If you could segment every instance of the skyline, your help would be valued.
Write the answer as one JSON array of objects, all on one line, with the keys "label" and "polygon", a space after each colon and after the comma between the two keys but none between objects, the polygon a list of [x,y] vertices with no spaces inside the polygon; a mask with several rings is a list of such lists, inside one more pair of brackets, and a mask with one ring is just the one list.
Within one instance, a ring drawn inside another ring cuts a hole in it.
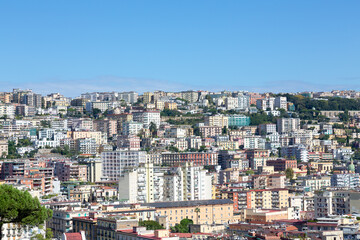
[{"label": "skyline", "polygon": [[0,77],[1,91],[10,90],[14,88],[29,88],[41,93],[60,92],[73,98],[83,92],[100,91],[127,91],[132,90],[140,92],[157,90],[174,91],[193,89],[216,90],[243,90],[265,92],[326,91],[336,89],[349,89],[360,90],[358,82],[360,75],[357,65],[360,61],[359,32],[360,21],[355,16],[360,5],[359,1],[348,1],[346,5],[336,1],[300,2],[275,1],[271,2],[251,2],[230,1],[219,3],[215,1],[183,1],[179,4],[162,1],[153,2],[139,1],[125,2],[107,1],[105,5],[95,1],[67,2],[62,3],[42,1],[32,2],[19,1],[0,3],[0,26],[2,33],[0,40]]}]

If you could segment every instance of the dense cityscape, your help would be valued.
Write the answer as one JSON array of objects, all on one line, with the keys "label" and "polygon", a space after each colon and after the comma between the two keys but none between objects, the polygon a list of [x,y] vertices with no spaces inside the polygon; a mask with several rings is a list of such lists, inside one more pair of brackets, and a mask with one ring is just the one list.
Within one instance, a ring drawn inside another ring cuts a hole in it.
[{"label": "dense cityscape", "polygon": [[[14,89],[10,92],[0,92],[0,153],[0,213],[1,239],[127,240],[144,239],[180,240],[185,239],[265,239],[278,240],[323,239],[329,240],[360,239],[360,92],[336,90],[330,92],[260,93],[244,91],[197,91],[193,90],[174,92],[157,91],[151,92],[93,92],[70,98],[58,93],[42,95],[31,90]],[[36,217],[29,220],[32,211]],[[4,196],[15,196],[13,200]]]}]

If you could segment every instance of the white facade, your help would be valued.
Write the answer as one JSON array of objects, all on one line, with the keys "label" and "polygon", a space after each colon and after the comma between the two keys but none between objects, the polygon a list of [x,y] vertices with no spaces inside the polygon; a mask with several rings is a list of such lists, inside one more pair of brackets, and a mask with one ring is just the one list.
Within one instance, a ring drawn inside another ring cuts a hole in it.
[{"label": "white facade", "polygon": [[241,110],[245,110],[249,108],[250,106],[250,100],[249,96],[245,95],[239,95],[237,99],[238,99],[238,108]]},{"label": "white facade", "polygon": [[140,132],[143,128],[143,123],[142,123],[131,121],[127,122],[124,122],[122,125],[122,134],[125,135],[136,135],[140,133]]},{"label": "white facade", "polygon": [[275,105],[274,103],[275,108],[287,110],[287,98],[285,97],[276,97],[275,100]]},{"label": "white facade", "polygon": [[226,98],[225,99],[225,106],[227,110],[231,110],[237,108],[238,108],[238,98],[228,97]]},{"label": "white facade", "polygon": [[113,151],[111,152],[101,152],[102,166],[102,176],[107,177],[111,181],[118,181],[121,176],[123,176],[125,169],[131,167],[137,167],[141,163],[146,163],[146,151]]},{"label": "white facade", "polygon": [[149,128],[149,127],[152,121],[156,126],[158,128],[159,128],[161,121],[160,112],[158,111],[144,111],[142,115],[142,121],[144,125],[144,127]]},{"label": "white facade", "polygon": [[281,118],[277,119],[277,131],[280,133],[284,133],[293,131],[301,129],[300,128],[300,119],[298,118]]},{"label": "white facade", "polygon": [[203,200],[212,198],[212,177],[202,167],[198,167],[192,166],[186,165],[188,166],[177,167],[171,168],[170,172],[165,175],[164,188],[164,201],[173,201],[196,200]]},{"label": "white facade", "polygon": [[163,201],[163,181],[164,183],[163,173],[154,168],[153,164],[147,163],[135,168],[131,169],[124,173],[124,176],[119,178],[119,199],[129,201],[129,203],[141,203],[156,202]]},{"label": "white facade", "polygon": [[16,109],[14,105],[8,104],[0,104],[0,117],[8,116],[6,117],[10,118],[14,118]]}]

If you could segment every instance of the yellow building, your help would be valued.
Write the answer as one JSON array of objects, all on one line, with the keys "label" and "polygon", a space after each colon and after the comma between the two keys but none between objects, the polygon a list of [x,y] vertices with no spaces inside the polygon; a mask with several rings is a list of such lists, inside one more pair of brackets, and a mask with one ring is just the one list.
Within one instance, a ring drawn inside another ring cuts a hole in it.
[{"label": "yellow building", "polygon": [[73,140],[84,138],[94,138],[96,142],[96,144],[101,144],[102,142],[102,133],[99,131],[68,131],[67,133],[67,137],[70,138],[75,139]]},{"label": "yellow building", "polygon": [[151,92],[144,92],[143,97],[143,103],[146,104],[151,103],[153,100],[153,96],[155,95]]},{"label": "yellow building", "polygon": [[155,108],[162,111],[165,107],[165,106],[164,102],[160,101],[157,100],[155,103]]},{"label": "yellow building", "polygon": [[247,191],[246,198],[247,205],[246,208],[251,208],[272,209],[279,209],[290,206],[289,205],[289,193],[288,189],[262,189],[258,190],[251,190]]},{"label": "yellow building", "polygon": [[166,202],[148,203],[143,205],[155,207],[156,213],[160,216],[166,216],[169,226],[175,226],[175,224],[179,224],[182,219],[188,218],[193,220],[195,224],[222,224],[229,223],[233,222],[233,202],[228,199],[213,199],[211,200],[202,200],[188,201]]},{"label": "yellow building", "polygon": [[165,109],[173,110],[177,110],[177,103],[173,102],[165,102]]},{"label": "yellow building", "polygon": [[205,119],[205,126],[215,126],[223,128],[224,127],[228,127],[228,117],[223,115],[216,115],[212,116],[206,116]]},{"label": "yellow building", "polygon": [[331,172],[333,169],[333,162],[319,162],[318,165],[318,171],[322,172],[320,173]]}]

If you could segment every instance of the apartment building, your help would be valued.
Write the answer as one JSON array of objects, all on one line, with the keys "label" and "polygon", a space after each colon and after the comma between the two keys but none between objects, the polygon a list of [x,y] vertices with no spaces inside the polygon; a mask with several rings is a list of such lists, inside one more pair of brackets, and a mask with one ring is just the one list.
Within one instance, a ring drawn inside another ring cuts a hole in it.
[{"label": "apartment building", "polygon": [[181,164],[182,163],[188,163],[192,162],[195,166],[216,165],[218,164],[218,157],[217,153],[203,152],[185,152],[181,153],[163,153],[162,156],[162,163],[167,166],[177,166]]},{"label": "apartment building", "polygon": [[71,138],[75,140],[78,139],[91,138],[95,139],[97,145],[98,143],[98,145],[102,144],[102,133],[99,131],[68,131],[67,134],[67,138]]},{"label": "apartment building", "polygon": [[277,121],[277,131],[280,133],[287,133],[292,131],[299,130],[300,128],[300,119],[298,118],[278,118]]},{"label": "apartment building", "polygon": [[143,128],[143,123],[131,121],[127,121],[129,122],[123,122],[122,125],[122,135],[138,135],[141,131]]},{"label": "apartment building", "polygon": [[140,141],[141,141],[139,137],[135,135],[127,135],[125,136],[118,136],[117,139],[117,148],[119,149],[123,149],[127,150],[136,151],[140,150]]},{"label": "apartment building", "polygon": [[126,168],[139,166],[140,163],[146,163],[146,151],[137,151],[121,150],[117,151],[103,152],[101,154],[101,159],[103,163],[102,166],[102,175],[107,178],[111,181],[118,181],[123,174]]},{"label": "apartment building", "polygon": [[163,201],[164,177],[164,173],[158,168],[154,168],[154,165],[151,163],[144,163],[135,168],[127,169],[122,177],[119,178],[118,189],[119,193],[119,197],[123,200],[129,201],[129,203],[138,203],[159,202]]},{"label": "apartment building", "polygon": [[274,107],[278,109],[282,109],[287,110],[287,99],[288,98],[284,97],[278,96],[280,97],[275,97],[274,106]]},{"label": "apartment building", "polygon": [[215,115],[213,116],[205,116],[205,126],[215,126],[223,128],[224,127],[228,127],[228,117],[223,115]]},{"label": "apartment building", "polygon": [[228,118],[228,126],[231,127],[241,127],[250,125],[250,117],[242,115],[229,115]]},{"label": "apartment building", "polygon": [[285,188],[286,176],[282,174],[268,174],[266,175],[254,175],[252,178],[253,185],[254,189],[283,189]]},{"label": "apartment building", "polygon": [[180,223],[181,220],[186,218],[193,219],[195,224],[227,224],[233,222],[233,202],[228,199],[214,199],[212,200],[203,200],[187,201],[165,202],[143,204],[143,205],[155,208],[158,218],[164,216],[168,222],[170,227],[174,226]]},{"label": "apartment building", "polygon": [[358,173],[343,173],[341,174],[333,174],[331,177],[331,186],[342,188],[354,189],[360,186],[360,174]]},{"label": "apartment building", "polygon": [[199,131],[202,137],[205,138],[215,136],[221,135],[222,133],[222,127],[216,126],[200,126],[199,129]]},{"label": "apartment building", "polygon": [[172,110],[176,110],[177,108],[177,103],[173,102],[165,102],[165,104],[164,108],[167,109]]},{"label": "apartment building", "polygon": [[353,191],[325,191],[321,192],[318,192],[314,197],[315,218],[326,217],[337,215],[342,215],[360,212],[360,193]]},{"label": "apartment building", "polygon": [[267,161],[266,165],[268,166],[272,166],[274,167],[274,171],[278,171],[279,172],[284,171],[289,168],[295,169],[296,167],[297,169],[297,160],[285,159],[278,159],[276,160],[271,160]]},{"label": "apartment building", "polygon": [[117,134],[117,122],[116,120],[106,119],[104,120],[96,120],[93,122],[94,128],[95,131],[99,131],[105,133],[110,137],[116,134]]},{"label": "apartment building", "polygon": [[173,201],[196,200],[203,200],[212,198],[212,176],[208,174],[207,170],[204,170],[203,167],[193,166],[190,164],[185,164],[178,167],[174,167],[169,170],[164,176],[164,201]]},{"label": "apartment building", "polygon": [[[250,190],[246,191],[246,208],[250,208],[272,209],[281,209],[289,206],[289,193],[288,189],[261,189],[257,190]],[[245,199],[242,199],[239,195],[239,202]],[[241,205],[242,204],[239,204],[239,209]]]}]

